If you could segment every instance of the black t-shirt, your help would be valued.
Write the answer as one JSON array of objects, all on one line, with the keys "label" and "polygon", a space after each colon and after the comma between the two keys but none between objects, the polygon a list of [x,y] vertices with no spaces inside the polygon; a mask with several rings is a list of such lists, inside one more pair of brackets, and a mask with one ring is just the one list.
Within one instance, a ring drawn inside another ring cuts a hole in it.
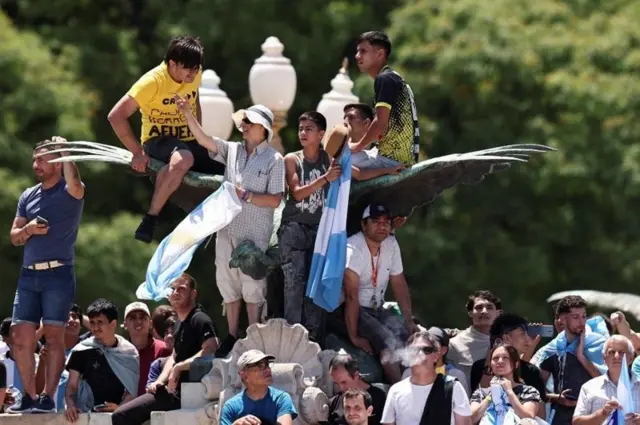
[{"label": "black t-shirt", "polygon": [[[536,366],[528,362],[520,360],[519,374],[525,384],[534,388],[537,390],[542,400],[546,400],[546,386],[542,378],[540,369]],[[478,389],[483,375],[483,371],[486,359],[482,359],[473,363],[470,376],[470,389],[472,393]]]},{"label": "black t-shirt", "polygon": [[[576,356],[572,353],[568,353],[564,356],[560,357],[556,355],[549,357],[542,362],[540,368],[545,371],[549,372],[553,378],[554,384],[554,391],[557,395],[570,388],[570,395],[577,400],[581,388],[583,384],[592,379],[591,375],[580,363]],[[575,407],[568,407],[556,404],[552,404],[555,409],[555,414],[553,418],[552,425],[560,425],[571,424]]]},{"label": "black t-shirt", "polygon": [[6,367],[3,362],[0,362],[0,389],[6,389],[7,385],[6,378],[7,380],[6,373]]},{"label": "black t-shirt", "polygon": [[[372,414],[368,419],[368,425],[380,425],[380,422],[386,399],[386,395],[384,391],[372,385],[367,390],[371,397],[373,410]],[[340,392],[330,399],[330,412],[327,424],[330,425],[348,425],[344,417],[344,413],[343,394]]]},{"label": "black t-shirt", "polygon": [[[177,322],[174,334],[174,348],[176,355],[175,362],[180,362],[190,358],[197,354],[202,348],[202,344],[209,339],[217,336],[217,332],[214,324],[211,318],[203,311],[201,305],[196,305],[183,322]],[[188,378],[188,371],[181,373],[181,381],[186,381]]]},{"label": "black t-shirt", "polygon": [[95,348],[78,351],[74,351],[69,358],[66,369],[79,372],[82,378],[87,382],[93,393],[94,401],[94,405],[98,405],[107,402],[118,404],[122,402],[125,392],[124,386],[110,367],[106,358],[100,350]]}]

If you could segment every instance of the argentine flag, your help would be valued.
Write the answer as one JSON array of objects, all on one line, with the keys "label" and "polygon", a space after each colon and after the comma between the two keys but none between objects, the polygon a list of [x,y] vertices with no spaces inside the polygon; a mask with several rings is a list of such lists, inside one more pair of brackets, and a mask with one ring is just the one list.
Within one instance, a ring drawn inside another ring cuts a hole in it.
[{"label": "argentine flag", "polygon": [[161,242],[149,263],[146,275],[146,281],[139,286],[136,292],[137,299],[159,301],[168,296],[170,284],[182,274],[189,266],[195,251],[202,242],[209,236],[227,226],[235,218],[242,208],[240,201],[232,184],[225,181],[213,194],[208,197],[197,207]]},{"label": "argentine flag", "polygon": [[632,387],[627,362],[626,353],[623,358],[620,376],[618,381],[616,398],[621,407],[620,409],[613,412],[608,423],[614,425],[621,425],[625,424],[625,415],[635,413],[635,404],[632,395]]},{"label": "argentine flag", "polygon": [[340,178],[330,183],[326,204],[320,221],[315,243],[306,294],[317,305],[330,312],[334,311],[339,305],[346,259],[346,242],[347,236],[346,227],[348,203],[351,181],[351,153],[346,145],[338,161],[342,172]]}]

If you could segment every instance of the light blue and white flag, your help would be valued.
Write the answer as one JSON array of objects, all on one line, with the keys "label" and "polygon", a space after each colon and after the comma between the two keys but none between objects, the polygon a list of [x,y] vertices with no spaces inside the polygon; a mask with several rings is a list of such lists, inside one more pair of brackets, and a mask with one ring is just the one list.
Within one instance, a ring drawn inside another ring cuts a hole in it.
[{"label": "light blue and white flag", "polygon": [[146,276],[146,281],[139,286],[135,294],[138,299],[159,301],[168,296],[170,284],[182,274],[189,266],[195,251],[202,242],[209,236],[227,226],[237,215],[241,211],[242,207],[233,185],[228,182],[223,182],[219,189],[209,196],[197,207],[161,242],[149,263]]},{"label": "light blue and white flag", "polygon": [[636,357],[632,364],[632,371],[637,379],[640,379],[640,356],[638,357]]},{"label": "light blue and white flag", "polygon": [[615,425],[621,425],[625,424],[625,415],[635,413],[634,409],[635,405],[632,395],[632,387],[627,364],[626,355],[624,355],[623,358],[620,376],[618,381],[616,398],[621,407],[620,409],[614,411],[609,419],[608,424]]},{"label": "light blue and white flag", "polygon": [[334,311],[339,305],[342,288],[343,277],[346,261],[346,243],[347,235],[346,228],[348,203],[351,181],[351,151],[345,146],[338,161],[342,172],[340,178],[334,181],[330,185],[327,197],[327,203],[323,211],[316,238],[307,288],[306,295],[313,300],[315,304],[330,312]]}]

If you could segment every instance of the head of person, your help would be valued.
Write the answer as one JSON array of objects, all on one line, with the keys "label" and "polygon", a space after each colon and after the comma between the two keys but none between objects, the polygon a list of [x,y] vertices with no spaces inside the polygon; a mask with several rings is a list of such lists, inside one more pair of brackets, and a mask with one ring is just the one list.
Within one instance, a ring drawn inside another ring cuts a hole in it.
[{"label": "head of person", "polygon": [[345,419],[348,425],[366,425],[368,422],[368,418],[373,414],[372,397],[368,392],[360,389],[349,389],[343,392],[343,407]]},{"label": "head of person", "polygon": [[352,139],[355,141],[360,140],[365,134],[374,118],[374,109],[369,105],[361,103],[357,103],[355,104],[349,104],[345,106],[343,110],[344,114],[343,118],[344,124],[351,128],[350,134]]},{"label": "head of person", "polygon": [[36,143],[32,156],[33,161],[32,166],[33,170],[38,181],[44,182],[54,178],[62,176],[62,171],[63,163],[49,163],[49,161],[60,157],[60,153],[48,153],[55,150],[57,146],[49,144],[51,140],[45,140]]},{"label": "head of person", "polygon": [[204,49],[198,37],[188,36],[182,36],[172,39],[165,54],[164,62],[168,69],[171,76],[178,82],[190,83],[194,81],[202,66]]},{"label": "head of person", "polygon": [[489,351],[490,367],[491,371],[494,376],[509,378],[516,382],[522,382],[519,374],[520,356],[517,350],[511,345],[503,343],[498,343]]},{"label": "head of person", "polygon": [[426,368],[424,369],[435,371],[438,360],[440,357],[440,346],[437,340],[432,334],[427,331],[420,331],[411,335],[407,341],[407,349],[409,364],[412,368]]},{"label": "head of person", "polygon": [[169,349],[173,349],[174,342],[173,337],[174,328],[176,321],[176,314],[172,307],[168,305],[159,305],[154,311],[152,315],[152,327],[153,337],[159,340],[163,340]]},{"label": "head of person", "polygon": [[586,307],[587,309],[587,303],[582,297],[572,295],[562,298],[558,303],[557,308],[557,312],[564,326],[564,331],[575,336],[579,335],[585,330],[587,318]]},{"label": "head of person", "polygon": [[116,332],[118,315],[117,307],[110,301],[103,298],[99,298],[92,303],[87,309],[87,313],[90,323],[91,333],[95,338],[95,339],[104,344],[109,344],[114,340]]},{"label": "head of person", "polygon": [[169,302],[174,311],[183,310],[191,310],[195,304],[197,295],[197,284],[195,279],[191,275],[184,273],[170,284],[170,289]]},{"label": "head of person", "polygon": [[151,327],[150,312],[148,306],[142,302],[132,302],[125,309],[125,314],[123,326],[125,330],[129,333],[130,337],[138,337],[146,335],[151,335]]},{"label": "head of person", "polygon": [[447,333],[442,328],[436,327],[432,327],[428,329],[428,333],[437,341],[439,346],[440,346],[438,360],[437,358],[437,363],[444,362],[447,352],[448,352],[449,342],[450,339]]},{"label": "head of person", "polygon": [[357,41],[356,53],[355,58],[361,72],[368,72],[372,69],[379,69],[386,63],[391,53],[391,42],[387,34],[381,31],[369,31],[360,35]]},{"label": "head of person", "polygon": [[65,326],[65,334],[76,337],[80,334],[82,327],[82,320],[83,314],[81,309],[77,304],[73,304],[73,305],[69,313],[68,320]]},{"label": "head of person", "polygon": [[524,353],[529,346],[531,341],[528,335],[528,325],[526,320],[521,316],[509,313],[504,313],[496,318],[490,328],[490,343],[492,347],[496,342],[500,342],[508,344],[514,347],[520,354]]},{"label": "head of person", "polygon": [[635,351],[633,345],[629,339],[622,335],[614,335],[607,339],[607,340],[603,346],[603,353],[604,359],[610,373],[620,373],[622,366],[623,360],[626,359],[627,366],[631,365],[634,359],[634,353]]},{"label": "head of person", "polygon": [[274,116],[272,111],[264,105],[254,105],[248,108],[237,111],[231,116],[237,129],[242,132],[243,140],[252,143],[260,143],[266,140],[269,144],[273,137],[273,131],[272,127],[274,122]]},{"label": "head of person", "polygon": [[378,203],[373,203],[365,208],[362,217],[361,226],[365,238],[378,242],[384,241],[389,235],[391,231],[391,214],[387,207]]},{"label": "head of person", "polygon": [[273,381],[271,368],[276,357],[268,355],[259,350],[253,349],[247,351],[240,356],[237,362],[237,369],[242,382],[248,388],[257,388],[270,386]]},{"label": "head of person", "polygon": [[12,318],[10,317],[6,317],[0,324],[0,336],[5,343],[11,348],[12,346],[11,330]]},{"label": "head of person", "polygon": [[501,300],[490,291],[486,290],[478,290],[469,296],[466,305],[466,309],[474,327],[490,327],[494,321],[502,312]]},{"label": "head of person", "polygon": [[327,126],[327,122],[324,115],[315,111],[311,111],[301,114],[298,120],[298,137],[300,142],[303,147],[310,146],[319,146],[325,134]]},{"label": "head of person", "polygon": [[555,329],[557,333],[564,331],[564,322],[561,316],[558,312],[558,304],[560,303],[557,303],[553,305],[554,325]]},{"label": "head of person", "polygon": [[331,360],[329,368],[331,378],[340,391],[344,393],[347,389],[357,388],[359,383],[362,379],[360,375],[358,361],[348,354],[338,354]]}]

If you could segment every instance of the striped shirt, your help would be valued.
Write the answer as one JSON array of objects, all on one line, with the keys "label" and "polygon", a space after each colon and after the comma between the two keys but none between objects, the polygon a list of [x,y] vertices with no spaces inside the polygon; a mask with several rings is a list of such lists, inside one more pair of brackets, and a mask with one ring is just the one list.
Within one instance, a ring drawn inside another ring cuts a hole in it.
[{"label": "striped shirt", "polygon": [[[582,386],[574,413],[572,417],[585,416],[590,415],[603,408],[607,402],[617,397],[617,385],[612,382],[607,374],[591,379]],[[640,383],[635,375],[631,374],[631,393],[634,404],[633,411],[640,412]],[[605,424],[608,422],[608,418],[601,423]]]}]

